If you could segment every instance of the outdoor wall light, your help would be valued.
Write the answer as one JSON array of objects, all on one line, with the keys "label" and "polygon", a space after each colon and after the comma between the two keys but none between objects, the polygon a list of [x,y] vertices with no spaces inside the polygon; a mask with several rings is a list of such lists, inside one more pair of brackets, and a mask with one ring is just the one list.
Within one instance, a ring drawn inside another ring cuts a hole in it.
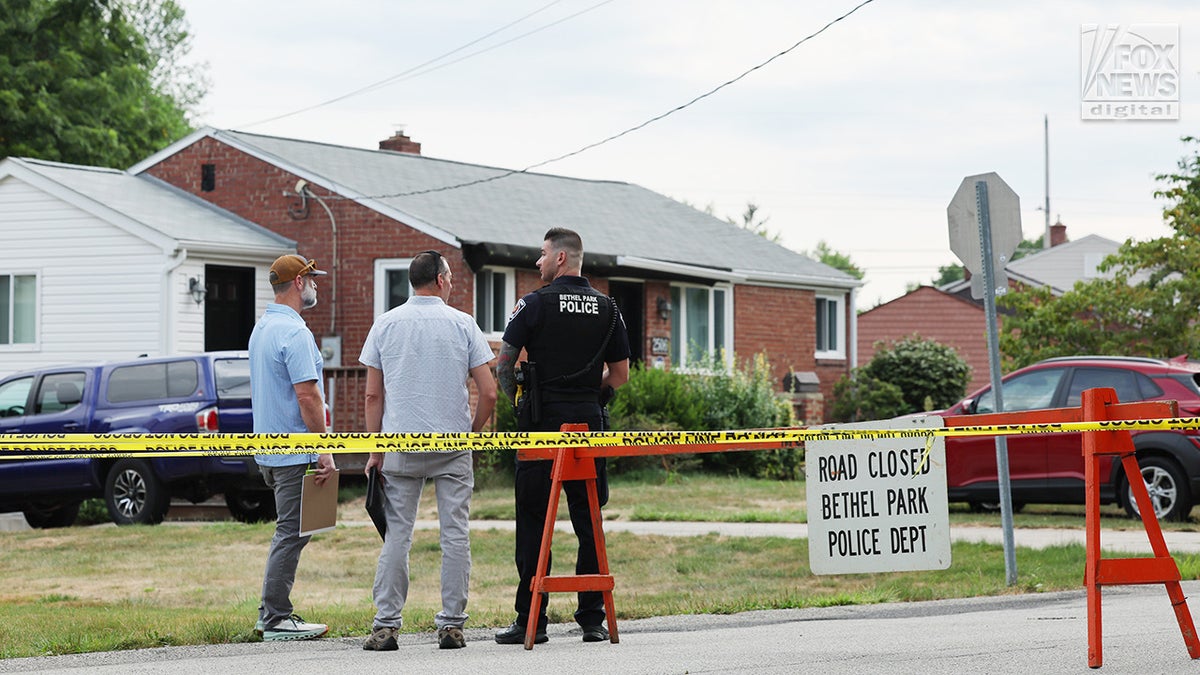
[{"label": "outdoor wall light", "polygon": [[202,282],[197,277],[191,277],[189,280],[189,292],[197,305],[201,304],[204,300],[207,292]]},{"label": "outdoor wall light", "polygon": [[656,300],[657,313],[660,319],[664,321],[669,319],[672,309],[671,303],[665,298],[660,296]]}]

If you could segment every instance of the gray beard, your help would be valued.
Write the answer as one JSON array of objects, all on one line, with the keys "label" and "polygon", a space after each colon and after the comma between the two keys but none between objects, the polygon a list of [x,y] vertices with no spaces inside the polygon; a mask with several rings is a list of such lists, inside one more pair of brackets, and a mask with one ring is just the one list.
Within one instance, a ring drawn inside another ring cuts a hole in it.
[{"label": "gray beard", "polygon": [[315,307],[318,303],[317,293],[315,288],[311,286],[307,286],[301,296],[301,308],[305,310]]}]

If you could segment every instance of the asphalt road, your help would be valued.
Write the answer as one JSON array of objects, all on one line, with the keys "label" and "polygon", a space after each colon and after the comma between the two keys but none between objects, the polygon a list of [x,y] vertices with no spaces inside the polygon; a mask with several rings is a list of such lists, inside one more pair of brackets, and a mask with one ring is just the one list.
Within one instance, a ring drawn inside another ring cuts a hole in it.
[{"label": "asphalt road", "polygon": [[[398,652],[364,652],[359,639],[328,639],[291,643],[256,643],[155,649],[0,661],[0,672],[80,673],[235,673],[266,672],[338,674],[400,672],[410,675],[458,673],[602,673],[611,674],[710,673],[854,673],[920,673],[924,675],[975,673],[1093,673],[1087,666],[1086,605],[1083,591],[962,600],[754,612],[725,616],[682,616],[619,622],[620,644],[581,642],[577,627],[551,625],[549,642],[526,652],[521,645],[496,645],[491,639],[491,630],[469,629],[467,649],[438,651],[433,634],[404,635]],[[1112,587],[1104,593],[1104,673],[1167,673],[1200,672],[1200,663],[1189,658],[1164,589],[1160,586]],[[1200,582],[1186,582],[1185,592],[1200,592]]]},{"label": "asphalt road", "polygon": [[[521,646],[497,645],[491,639],[493,629],[468,629],[466,650],[438,651],[434,634],[405,634],[398,652],[376,653],[361,650],[362,638],[182,647],[37,658],[0,660],[0,672],[61,673],[156,673],[269,672],[340,674],[402,671],[407,674],[592,672],[617,674],[652,673],[875,673],[1087,673],[1086,595],[1081,591],[928,602],[752,612],[726,616],[678,616],[619,622],[620,644],[584,644],[575,625],[551,625],[550,642],[527,652]],[[1104,673],[1200,673],[1200,664],[1188,655],[1163,585],[1109,587],[1104,590]],[[733,536],[806,537],[807,527],[796,524],[682,523],[641,523],[605,522],[606,531],[691,535],[717,532]],[[1017,530],[1017,545],[1039,547],[1082,541],[1082,530]],[[1149,552],[1143,531],[1105,532],[1100,536],[1105,549],[1135,553]],[[1200,552],[1200,532],[1167,532],[1167,545],[1175,553]],[[989,528],[951,528],[954,539],[1000,542],[1000,530]],[[473,529],[510,529],[508,521],[472,522]],[[1183,583],[1185,594],[1200,592],[1200,581]],[[619,580],[616,603],[621,603]]]}]

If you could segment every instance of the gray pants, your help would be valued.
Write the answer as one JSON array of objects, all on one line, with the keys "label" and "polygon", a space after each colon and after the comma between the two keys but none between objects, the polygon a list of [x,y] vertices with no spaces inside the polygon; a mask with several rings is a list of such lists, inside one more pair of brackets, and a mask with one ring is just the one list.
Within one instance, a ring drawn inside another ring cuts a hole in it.
[{"label": "gray pants", "polygon": [[389,469],[382,472],[386,502],[387,531],[378,562],[373,592],[377,612],[373,627],[402,627],[402,613],[409,587],[409,555],[421,492],[427,479],[432,479],[435,486],[440,526],[442,610],[434,616],[436,627],[462,627],[468,618],[466,611],[471,563],[469,536],[469,515],[473,476],[470,452],[414,453],[404,455],[399,462],[385,462]]},{"label": "gray pants", "polygon": [[312,537],[299,537],[302,483],[308,464],[299,464],[290,466],[278,467],[259,466],[267,485],[273,489],[278,513],[275,532],[270,545],[264,576],[259,617],[265,627],[270,627],[279,621],[290,617],[293,612],[290,596],[301,552]]}]

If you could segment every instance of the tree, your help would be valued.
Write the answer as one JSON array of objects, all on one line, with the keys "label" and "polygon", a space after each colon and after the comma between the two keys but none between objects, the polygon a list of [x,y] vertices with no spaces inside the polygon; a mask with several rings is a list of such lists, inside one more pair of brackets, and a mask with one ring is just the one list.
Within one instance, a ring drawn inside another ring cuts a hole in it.
[{"label": "tree", "polygon": [[[1200,353],[1200,327],[1195,323],[1200,302],[1200,278],[1195,271],[1200,265],[1200,155],[1194,146],[1191,154],[1177,161],[1178,172],[1155,176],[1164,187],[1153,194],[1170,202],[1164,209],[1164,221],[1175,232],[1170,236],[1142,242],[1129,239],[1097,268],[1108,276],[1077,283],[1073,289],[1056,298],[1046,289],[1025,289],[1002,296],[997,304],[1012,313],[1004,319],[999,345],[1009,367],[1017,367],[1054,356],[1084,354],[1135,355],[1165,357]],[[1197,144],[1196,138],[1184,137],[1184,143]]]},{"label": "tree", "polygon": [[965,269],[962,265],[955,263],[939,267],[937,271],[938,276],[935,277],[932,282],[933,286],[940,287],[954,282],[963,280],[965,277]]},{"label": "tree", "polygon": [[0,15],[0,156],[25,156],[82,164],[125,167],[188,133],[187,110],[198,103],[206,85],[197,68],[181,64],[190,44],[182,11],[173,0],[5,0],[5,10]]},{"label": "tree", "polygon": [[766,224],[770,220],[769,216],[761,219],[757,219],[759,207],[752,202],[747,202],[746,208],[741,215],[741,223],[730,217],[726,218],[727,222],[736,225],[761,236],[775,243],[780,243],[782,235],[778,232],[773,232],[768,229]]},{"label": "tree", "polygon": [[865,272],[854,263],[848,255],[834,250],[822,239],[813,251],[805,254],[822,263],[843,271],[860,280],[864,278]]},{"label": "tree", "polygon": [[[932,279],[932,286],[939,287],[965,279],[965,268],[959,263],[950,263],[952,264],[938,267],[937,276]],[[1036,253],[1044,248],[1043,237],[1038,237],[1021,240],[1011,258],[1012,262],[1016,260],[1031,254]]]}]

